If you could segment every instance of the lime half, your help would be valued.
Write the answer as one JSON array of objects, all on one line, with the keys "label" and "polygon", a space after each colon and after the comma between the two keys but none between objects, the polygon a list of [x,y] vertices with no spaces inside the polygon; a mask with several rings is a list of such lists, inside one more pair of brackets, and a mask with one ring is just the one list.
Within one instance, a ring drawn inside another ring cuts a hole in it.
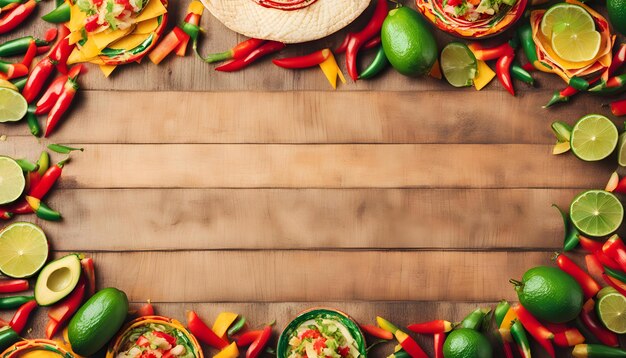
[{"label": "lime half", "polygon": [[0,79],[0,88],[5,88],[10,89],[15,91],[19,91],[19,90],[12,82],[2,79]]},{"label": "lime half", "polygon": [[443,74],[448,82],[455,87],[467,87],[472,85],[473,81],[477,74],[477,61],[474,55],[471,51],[465,44],[457,42],[451,42],[442,50],[441,57],[441,67]]},{"label": "lime half", "polygon": [[580,231],[588,235],[596,237],[605,236],[612,233],[618,229],[622,222],[624,214],[623,206],[619,200],[611,193],[601,190],[591,190],[582,193],[573,200],[570,207],[570,216],[573,223]]},{"label": "lime half", "polygon": [[37,226],[33,224],[25,222],[17,222],[8,226],[0,232],[0,271],[6,275],[15,278],[23,278],[30,277],[37,273],[44,265],[48,258],[49,248],[45,233]]},{"label": "lime half", "polygon": [[618,334],[622,334],[626,333],[626,297],[619,293],[608,293],[599,299],[596,304],[596,311],[600,320],[607,329]]},{"label": "lime half", "polygon": [[591,31],[577,32],[562,31],[553,35],[551,44],[556,54],[564,60],[572,62],[580,62],[589,61],[595,58],[600,50],[602,39],[600,33],[594,30]]},{"label": "lime half", "polygon": [[619,136],[618,149],[618,164],[621,166],[626,166],[626,131]]},{"label": "lime half", "polygon": [[25,178],[21,168],[16,161],[8,157],[0,156],[0,205],[10,203],[18,199],[21,195],[25,187]]},{"label": "lime half", "polygon": [[605,116],[594,114],[590,114],[580,119],[576,124],[572,130],[570,142],[572,152],[580,159],[586,161],[596,161],[601,160],[607,157],[613,152],[617,145],[618,139],[618,131],[615,125]]},{"label": "lime half", "polygon": [[595,24],[593,19],[589,12],[581,6],[567,3],[559,3],[549,8],[545,13],[541,22],[541,30],[543,35],[550,39],[552,38],[553,34],[566,32],[573,33],[587,32],[595,30]]},{"label": "lime half", "polygon": [[28,109],[28,105],[26,101],[22,95],[18,92],[14,90],[7,88],[0,88],[0,122],[13,122],[21,120],[26,114]]}]

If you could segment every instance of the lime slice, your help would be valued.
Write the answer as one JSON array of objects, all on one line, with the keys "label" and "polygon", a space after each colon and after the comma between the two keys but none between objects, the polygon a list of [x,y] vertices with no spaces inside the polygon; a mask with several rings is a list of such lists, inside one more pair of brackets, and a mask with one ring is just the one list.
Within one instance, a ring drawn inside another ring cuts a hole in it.
[{"label": "lime slice", "polygon": [[622,205],[618,199],[611,193],[601,190],[592,190],[581,193],[573,200],[570,207],[570,216],[573,223],[581,232],[594,237],[598,237],[605,236],[612,233],[618,229],[622,222],[624,214],[624,210]]},{"label": "lime slice", "polygon": [[600,49],[602,40],[600,33],[594,30],[590,31],[578,32],[563,31],[558,33],[554,33],[552,40],[552,47],[558,56],[567,61],[578,62],[590,61],[596,57]]},{"label": "lime slice", "polygon": [[37,273],[44,265],[48,258],[49,248],[45,233],[37,226],[33,224],[25,222],[17,222],[8,226],[0,232],[0,271],[6,275],[15,278],[23,278],[30,277]]},{"label": "lime slice", "polygon": [[607,329],[618,334],[622,334],[626,333],[626,297],[619,293],[607,293],[596,302],[596,311],[600,320]]},{"label": "lime slice", "polygon": [[12,82],[2,79],[0,79],[0,88],[5,88],[10,89],[15,91],[19,91],[19,90]]},{"label": "lime slice", "polygon": [[613,152],[617,145],[618,139],[618,132],[616,126],[605,116],[594,114],[590,114],[580,119],[573,128],[570,141],[572,152],[580,159],[586,161],[596,161],[601,160],[607,157]]},{"label": "lime slice", "polygon": [[16,161],[8,157],[0,156],[0,205],[10,203],[18,199],[21,195],[25,187],[25,178],[21,168]]},{"label": "lime slice", "polygon": [[626,166],[626,131],[619,136],[618,147],[618,164],[621,166]]},{"label": "lime slice", "polygon": [[28,105],[26,101],[22,95],[14,90],[6,88],[0,88],[0,122],[13,122],[21,120],[27,113]]},{"label": "lime slice", "polygon": [[612,287],[611,286],[607,286],[603,288],[596,294],[596,298],[599,299],[605,296],[606,295],[613,293],[618,293],[618,291]]},{"label": "lime slice", "polygon": [[543,35],[550,39],[552,38],[553,34],[564,32],[577,33],[593,31],[595,30],[595,24],[593,18],[586,9],[578,5],[563,3],[559,3],[549,8],[544,15],[541,22],[541,30]]},{"label": "lime slice", "polygon": [[445,47],[441,54],[441,67],[443,74],[448,82],[455,87],[464,87],[471,86],[477,74],[477,62],[475,56],[466,45],[458,42],[452,42]]}]

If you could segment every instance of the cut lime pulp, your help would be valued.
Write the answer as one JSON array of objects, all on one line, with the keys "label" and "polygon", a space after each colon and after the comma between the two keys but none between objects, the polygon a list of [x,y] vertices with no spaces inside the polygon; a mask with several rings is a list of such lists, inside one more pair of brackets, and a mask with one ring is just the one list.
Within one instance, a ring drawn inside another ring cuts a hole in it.
[{"label": "cut lime pulp", "polygon": [[611,193],[601,190],[589,190],[578,195],[572,202],[570,206],[570,216],[573,223],[579,230],[585,234],[595,237],[605,236],[614,232],[619,228],[622,222],[624,214],[624,210],[620,201]]},{"label": "cut lime pulp", "polygon": [[445,47],[441,54],[441,68],[444,76],[449,83],[455,87],[464,87],[471,86],[477,74],[477,61],[471,50],[464,44],[457,42],[452,42]]},{"label": "cut lime pulp", "polygon": [[22,95],[18,92],[12,89],[0,87],[0,122],[13,122],[21,120],[26,114],[28,109],[28,105],[26,101]]},{"label": "cut lime pulp", "polygon": [[590,114],[580,119],[576,124],[572,130],[570,142],[572,152],[580,159],[586,161],[596,161],[601,160],[607,157],[613,152],[617,145],[618,139],[618,132],[616,126],[605,116],[594,114]]},{"label": "cut lime pulp", "polygon": [[15,278],[24,278],[33,276],[42,268],[47,260],[49,251],[48,244],[45,233],[37,226],[33,224],[25,222],[17,222],[8,226],[0,232],[0,271],[7,276]]},{"label": "cut lime pulp", "polygon": [[596,311],[600,320],[607,329],[618,334],[622,334],[626,333],[626,298],[622,294],[613,292],[606,294],[599,299],[596,304]]},{"label": "cut lime pulp", "polygon": [[10,203],[18,199],[21,195],[25,187],[25,178],[22,169],[16,161],[11,158],[3,156],[0,156],[0,205]]}]

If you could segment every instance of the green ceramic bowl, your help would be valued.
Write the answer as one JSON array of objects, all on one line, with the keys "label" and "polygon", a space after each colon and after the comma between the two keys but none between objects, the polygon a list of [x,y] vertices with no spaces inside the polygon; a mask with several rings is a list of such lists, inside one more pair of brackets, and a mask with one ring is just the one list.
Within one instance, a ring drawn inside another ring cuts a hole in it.
[{"label": "green ceramic bowl", "polygon": [[289,341],[291,334],[304,322],[319,317],[331,319],[338,321],[346,327],[355,340],[359,348],[362,357],[366,357],[367,355],[365,338],[357,323],[346,314],[337,310],[325,308],[319,308],[306,311],[297,316],[297,317],[288,324],[279,337],[277,348],[277,358],[286,358],[289,346]]}]

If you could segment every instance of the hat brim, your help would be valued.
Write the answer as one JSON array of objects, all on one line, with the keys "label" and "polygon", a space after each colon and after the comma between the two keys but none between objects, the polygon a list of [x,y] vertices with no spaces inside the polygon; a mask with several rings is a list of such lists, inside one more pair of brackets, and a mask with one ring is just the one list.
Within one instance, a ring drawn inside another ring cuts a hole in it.
[{"label": "hat brim", "polygon": [[368,7],[370,0],[318,0],[304,8],[290,11],[265,7],[252,0],[201,0],[207,9],[228,28],[249,37],[277,41],[285,43],[298,43],[320,39],[338,31],[352,22]]}]

